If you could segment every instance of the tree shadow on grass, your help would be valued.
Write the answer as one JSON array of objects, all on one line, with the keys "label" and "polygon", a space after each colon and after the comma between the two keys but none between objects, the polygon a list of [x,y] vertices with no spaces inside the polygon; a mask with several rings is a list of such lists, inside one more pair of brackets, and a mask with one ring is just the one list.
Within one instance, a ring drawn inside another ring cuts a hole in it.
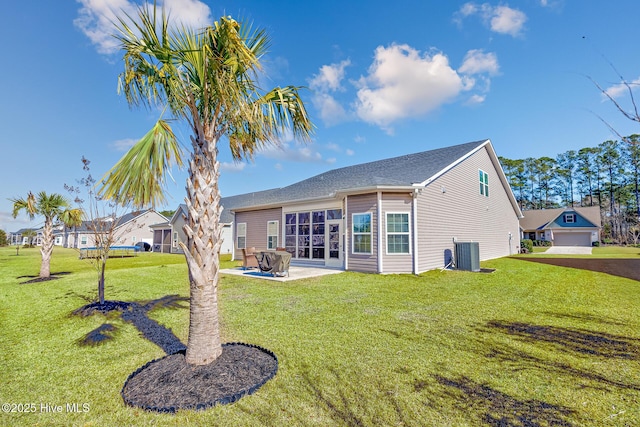
[{"label": "tree shadow on grass", "polygon": [[495,320],[487,323],[485,327],[480,329],[490,333],[498,331],[526,342],[535,343],[543,343],[551,345],[560,351],[600,357],[633,360],[640,360],[640,340],[617,335],[583,329],[529,324],[521,322],[508,322]]},{"label": "tree shadow on grass", "polygon": [[[389,385],[379,381],[376,387],[379,393],[375,396],[367,393],[363,388],[358,386],[358,381],[348,374],[344,374],[333,368],[328,368],[326,377],[316,379],[306,368],[298,378],[301,382],[301,387],[310,405],[315,406],[314,413],[321,413],[327,418],[323,419],[305,417],[304,411],[300,411],[298,407],[290,407],[286,411],[284,418],[288,418],[287,424],[301,426],[326,424],[344,426],[392,425],[421,425],[421,423],[404,410],[394,391],[388,390]],[[273,414],[267,409],[261,411],[253,407],[246,407],[241,403],[237,406],[246,413],[251,415],[264,424],[277,425],[283,423],[282,414]],[[379,410],[380,406],[391,407],[396,418],[392,420],[386,419],[380,421],[372,411]],[[295,393],[300,394],[300,387],[287,393]],[[287,387],[287,383],[281,386]]]},{"label": "tree shadow on grass", "polygon": [[[103,305],[88,304],[75,311],[74,314],[85,316],[97,313],[106,314],[110,312],[119,312],[121,319],[137,328],[142,336],[158,346],[168,355],[182,351],[187,348],[175,335],[170,329],[149,318],[148,313],[157,308],[181,309],[188,308],[181,303],[189,299],[175,295],[168,295],[155,300],[140,302],[107,301]],[[104,324],[91,331],[78,341],[82,345],[98,345],[110,340],[117,330],[116,326],[108,323]]]},{"label": "tree shadow on grass", "polygon": [[486,385],[478,383],[466,377],[451,378],[435,375],[435,381],[445,388],[441,395],[436,397],[454,402],[457,408],[466,413],[472,412],[480,414],[483,423],[491,426],[508,427],[524,426],[528,427],[547,426],[573,426],[568,418],[576,413],[572,409],[538,400],[520,400]]},{"label": "tree shadow on grass", "polygon": [[[606,333],[582,329],[535,325],[519,322],[496,321],[489,322],[478,330],[489,335],[494,335],[499,332],[529,344],[538,346],[542,345],[552,350],[573,356],[593,358],[608,360],[614,359],[635,362],[640,360],[640,340]],[[541,372],[554,372],[558,375],[567,375],[580,387],[586,387],[608,391],[612,387],[625,390],[640,391],[640,384],[620,379],[615,379],[608,375],[579,368],[559,359],[545,359],[514,348],[508,345],[493,342],[485,352],[485,357],[495,360],[505,367],[515,371],[522,370],[537,370]],[[488,340],[479,340],[478,348],[486,348]]]},{"label": "tree shadow on grass", "polygon": [[58,279],[62,276],[71,274],[71,272],[64,271],[62,272],[52,272],[49,277],[42,278],[37,275],[28,275],[18,276],[17,279],[29,278],[31,279],[19,283],[24,284],[39,283]]}]

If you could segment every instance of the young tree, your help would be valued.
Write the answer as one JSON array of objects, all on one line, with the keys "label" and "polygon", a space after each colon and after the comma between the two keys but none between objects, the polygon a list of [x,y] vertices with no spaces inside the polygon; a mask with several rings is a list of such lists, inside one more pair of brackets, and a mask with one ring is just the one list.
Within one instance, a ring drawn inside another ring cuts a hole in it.
[{"label": "young tree", "polygon": [[82,220],[83,213],[81,209],[74,208],[70,208],[69,203],[62,195],[54,193],[49,195],[42,191],[36,197],[30,191],[26,198],[9,199],[13,202],[13,217],[16,218],[20,211],[24,210],[32,220],[36,215],[40,215],[44,217],[44,224],[42,246],[40,250],[42,259],[39,278],[50,278],[50,262],[54,244],[54,239],[53,232],[54,222],[59,221],[66,225],[71,226],[75,224],[79,224]]},{"label": "young tree", "polygon": [[[184,27],[171,31],[164,10],[159,17],[155,7],[143,6],[138,9],[138,22],[130,17],[120,20],[117,38],[124,53],[124,71],[120,77],[120,87],[131,106],[164,104],[175,118],[184,120],[192,131],[186,203],[188,211],[187,223],[184,228],[188,244],[181,244],[188,264],[190,287],[190,318],[186,362],[195,365],[205,365],[214,361],[222,352],[220,337],[217,298],[221,237],[218,146],[223,137],[227,137],[233,158],[251,157],[257,149],[269,143],[275,143],[289,128],[298,139],[309,140],[313,128],[296,87],[277,87],[261,95],[256,79],[261,68],[260,59],[269,44],[264,30],[253,31],[228,16],[197,32]],[[137,207],[161,202],[165,174],[173,162],[181,164],[181,153],[175,136],[167,122],[160,120],[107,174],[101,191],[106,197],[118,200],[132,200]]]},{"label": "young tree", "polygon": [[4,230],[0,230],[0,246],[6,246],[8,243],[7,239],[8,239],[6,232]]},{"label": "young tree", "polygon": [[[120,220],[127,206],[122,206],[113,201],[104,201],[94,190],[96,182],[90,172],[90,161],[82,156],[83,170],[88,174],[79,181],[80,186],[72,186],[65,184],[65,189],[74,196],[74,201],[82,208],[85,213],[86,220],[84,224],[92,236],[94,248],[87,257],[98,273],[98,304],[105,305],[105,275],[107,263],[112,248],[124,234],[129,232],[136,226],[135,219],[124,229],[119,230]],[[80,198],[83,186],[89,199],[86,203],[84,199]]]}]

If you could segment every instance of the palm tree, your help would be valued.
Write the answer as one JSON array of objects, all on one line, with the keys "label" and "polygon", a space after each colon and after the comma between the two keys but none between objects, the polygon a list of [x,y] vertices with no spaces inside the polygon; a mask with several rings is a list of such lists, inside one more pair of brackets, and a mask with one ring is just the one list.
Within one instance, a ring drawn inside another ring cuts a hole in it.
[{"label": "palm tree", "polygon": [[[192,132],[186,202],[189,217],[184,228],[188,244],[181,244],[188,264],[190,287],[190,319],[186,361],[193,365],[205,365],[214,361],[222,352],[219,329],[217,291],[222,228],[219,221],[221,210],[218,183],[219,173],[218,144],[224,136],[228,140],[233,157],[238,160],[244,157],[251,158],[260,147],[277,141],[289,128],[299,140],[309,141],[313,128],[296,86],[277,87],[263,94],[257,84],[261,56],[267,51],[268,39],[263,30],[255,31],[229,17],[224,17],[198,32],[184,27],[171,31],[164,11],[158,17],[155,6],[141,6],[138,10],[138,21],[129,16],[119,20],[117,37],[124,52],[124,69],[119,79],[119,90],[123,91],[130,106],[152,106],[162,105],[170,111],[174,118],[186,121]],[[110,199],[131,201],[137,206],[153,205],[164,200],[162,193],[165,175],[173,163],[182,164],[181,149],[168,121],[161,120],[104,176],[101,194]]]},{"label": "palm tree", "polygon": [[44,191],[40,191],[36,198],[31,191],[24,200],[23,198],[10,199],[13,203],[13,217],[16,218],[20,211],[24,210],[32,220],[37,215],[42,215],[45,219],[44,223],[42,245],[40,250],[42,258],[39,276],[41,278],[50,278],[50,262],[54,244],[53,228],[54,222],[61,222],[68,226],[79,225],[81,222],[83,214],[82,210],[77,208],[70,208],[69,202],[62,196],[56,193],[48,194]]}]

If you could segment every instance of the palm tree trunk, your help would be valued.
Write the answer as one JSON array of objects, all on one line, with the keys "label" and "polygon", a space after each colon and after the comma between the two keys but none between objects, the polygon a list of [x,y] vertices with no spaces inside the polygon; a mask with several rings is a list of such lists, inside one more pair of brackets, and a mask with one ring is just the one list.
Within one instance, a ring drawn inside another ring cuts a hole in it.
[{"label": "palm tree trunk", "polygon": [[41,260],[41,264],[39,276],[41,278],[50,278],[50,262],[54,244],[53,233],[53,226],[51,218],[45,217],[44,227],[43,234],[42,246],[40,250],[42,259]]},{"label": "palm tree trunk", "polygon": [[214,361],[222,352],[219,328],[217,290],[219,275],[219,255],[222,229],[219,222],[221,209],[218,185],[219,169],[215,144],[200,144],[194,140],[194,150],[189,167],[190,171],[187,183],[187,196],[188,220],[184,227],[187,238],[187,245],[182,244],[189,270],[190,288],[190,320],[186,359],[187,363],[195,365],[205,365]]}]

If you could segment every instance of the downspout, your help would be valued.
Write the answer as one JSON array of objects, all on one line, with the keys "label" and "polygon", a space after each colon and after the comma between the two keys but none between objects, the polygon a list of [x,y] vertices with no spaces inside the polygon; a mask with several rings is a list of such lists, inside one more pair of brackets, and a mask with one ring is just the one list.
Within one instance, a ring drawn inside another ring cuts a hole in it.
[{"label": "downspout", "polygon": [[377,253],[378,273],[383,273],[383,251],[384,249],[382,245],[382,205],[382,192],[378,190],[377,195],[377,209],[376,213],[377,217]]},{"label": "downspout", "polygon": [[413,222],[412,226],[413,232],[412,231],[413,243],[413,274],[418,274],[418,263],[419,259],[418,254],[418,227],[417,229],[418,222],[417,218],[418,208],[417,210],[418,196],[421,190],[417,189],[414,189],[413,194],[412,212]]}]

